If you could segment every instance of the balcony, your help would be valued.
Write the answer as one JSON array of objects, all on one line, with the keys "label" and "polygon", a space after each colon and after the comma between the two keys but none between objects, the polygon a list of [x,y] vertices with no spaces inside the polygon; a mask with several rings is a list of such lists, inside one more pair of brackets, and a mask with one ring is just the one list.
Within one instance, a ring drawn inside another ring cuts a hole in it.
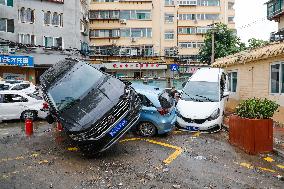
[{"label": "balcony", "polygon": [[89,19],[92,20],[118,20],[120,19],[119,12],[120,11],[114,10],[102,10],[104,11],[97,10],[93,11],[95,10],[90,10],[89,13]]},{"label": "balcony", "polygon": [[283,30],[276,32],[272,32],[270,35],[270,42],[274,42],[278,41],[283,42],[284,40],[284,30]]},{"label": "balcony", "polygon": [[267,19],[272,21],[273,20],[279,22],[280,18],[283,14],[284,13],[283,6],[283,0],[271,0],[265,4],[267,4]]}]

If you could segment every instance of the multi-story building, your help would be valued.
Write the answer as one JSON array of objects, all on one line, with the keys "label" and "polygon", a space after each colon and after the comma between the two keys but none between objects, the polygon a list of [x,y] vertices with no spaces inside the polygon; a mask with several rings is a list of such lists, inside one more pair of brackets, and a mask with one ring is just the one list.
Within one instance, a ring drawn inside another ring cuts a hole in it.
[{"label": "multi-story building", "polygon": [[[204,35],[210,27],[213,22],[220,22],[228,24],[229,28],[234,29],[234,0],[91,0],[89,15],[90,23],[90,44],[93,51],[92,58],[95,63],[103,62],[109,70],[130,77],[136,77],[141,75],[141,68],[144,75],[152,77],[165,77],[166,72],[161,64],[169,64],[178,62],[185,63],[186,69],[181,69],[185,72],[190,72],[194,70],[193,64],[198,62],[197,55],[201,46],[203,45]],[[126,71],[130,69],[134,71]],[[147,64],[140,64],[143,62]],[[157,64],[153,66],[152,63]]]},{"label": "multi-story building", "polygon": [[283,0],[271,0],[266,3],[267,5],[267,19],[271,21],[275,21],[278,22],[278,31],[271,33],[270,41],[283,41],[284,39],[284,4]]},{"label": "multi-story building", "polygon": [[[88,12],[89,0],[70,0],[66,1],[62,0],[0,0],[0,40],[1,44],[0,51],[0,55],[3,54],[0,58],[0,77],[9,78],[18,77],[36,82],[36,78],[41,74],[43,70],[38,70],[39,75],[35,69],[43,66],[47,67],[61,59],[74,54],[75,50],[70,53],[66,53],[65,49],[75,49],[84,53],[84,52],[88,50],[89,36],[88,25]],[[30,62],[26,65],[22,64],[24,60]],[[10,66],[15,64],[23,67]],[[25,56],[29,56],[29,59],[23,59]],[[20,51],[19,48],[24,47]]]}]

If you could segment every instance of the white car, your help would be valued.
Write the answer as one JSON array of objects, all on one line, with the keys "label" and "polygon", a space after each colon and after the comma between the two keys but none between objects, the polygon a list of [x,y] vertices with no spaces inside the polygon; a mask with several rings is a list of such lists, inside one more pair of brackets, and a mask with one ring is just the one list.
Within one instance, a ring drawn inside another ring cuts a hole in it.
[{"label": "white car", "polygon": [[32,82],[26,81],[10,80],[3,80],[5,81],[0,81],[0,91],[5,90],[15,91],[19,91],[24,92],[29,94],[30,93],[35,93],[37,91],[36,86],[31,83]]},{"label": "white car", "polygon": [[19,119],[25,120],[26,118],[30,118],[34,120],[38,118],[40,118],[45,119],[47,115],[48,111],[48,105],[41,97],[31,94],[27,94],[23,92],[15,91],[0,91],[0,122],[4,120],[8,120]]},{"label": "white car", "polygon": [[222,127],[224,107],[224,102],[229,94],[226,90],[226,77],[222,69],[216,68],[201,68],[188,80],[182,91],[176,107],[177,115],[177,126],[183,129],[191,131],[205,131],[210,132],[219,131]]}]

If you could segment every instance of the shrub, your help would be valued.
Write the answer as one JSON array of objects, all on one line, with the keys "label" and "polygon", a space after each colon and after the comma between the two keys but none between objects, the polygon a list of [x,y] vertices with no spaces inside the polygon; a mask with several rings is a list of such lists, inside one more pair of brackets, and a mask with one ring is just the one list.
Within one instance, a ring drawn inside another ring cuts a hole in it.
[{"label": "shrub", "polygon": [[276,102],[266,99],[255,98],[251,98],[243,101],[237,106],[236,110],[236,114],[241,117],[243,118],[256,119],[268,119],[272,117],[273,117],[274,112],[277,111],[277,110],[279,106]]}]

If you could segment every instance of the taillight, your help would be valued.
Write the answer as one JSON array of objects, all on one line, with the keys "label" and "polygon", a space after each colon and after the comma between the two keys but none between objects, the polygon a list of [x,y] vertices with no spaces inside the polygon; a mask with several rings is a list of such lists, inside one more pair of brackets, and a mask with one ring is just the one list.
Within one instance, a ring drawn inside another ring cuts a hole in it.
[{"label": "taillight", "polygon": [[49,106],[47,102],[44,102],[43,105],[43,109],[49,109]]},{"label": "taillight", "polygon": [[156,110],[162,115],[165,115],[169,113],[169,109],[160,108]]}]

